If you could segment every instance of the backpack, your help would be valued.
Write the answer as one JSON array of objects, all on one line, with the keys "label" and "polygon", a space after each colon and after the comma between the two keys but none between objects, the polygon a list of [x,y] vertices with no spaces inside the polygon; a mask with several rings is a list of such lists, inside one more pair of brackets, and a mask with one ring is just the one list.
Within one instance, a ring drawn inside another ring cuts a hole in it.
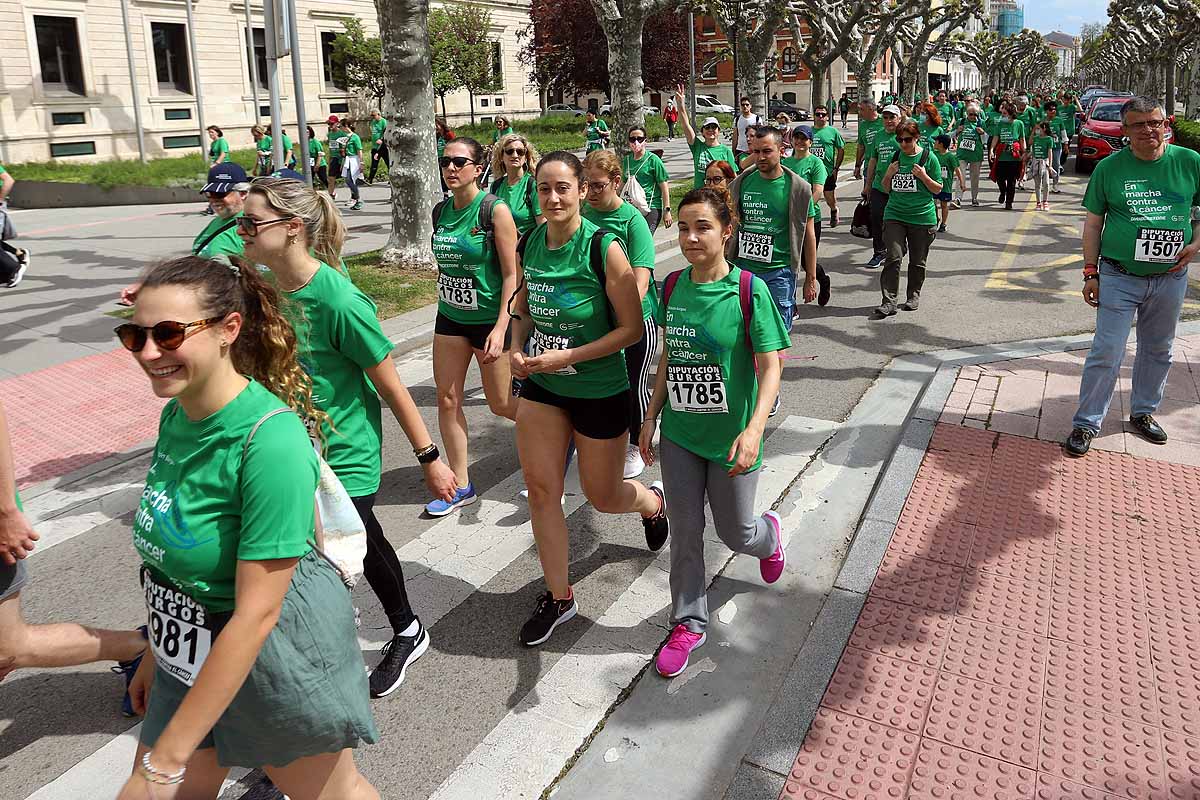
[{"label": "backpack", "polygon": [[[739,298],[743,319],[744,334],[746,343],[751,352],[754,352],[751,336],[752,302],[753,292],[752,287],[754,276],[749,270],[741,269],[739,279]],[[664,279],[662,301],[664,310],[668,307],[670,297],[684,270],[680,269],[671,273]]]},{"label": "backpack", "polygon": [[[483,246],[485,251],[494,246],[494,238],[493,213],[495,205],[499,202],[499,198],[489,192],[484,195],[478,213],[478,225],[470,231],[474,233],[481,230],[485,233]],[[448,197],[435,205],[432,211],[433,232],[436,233],[440,216],[444,207],[453,201],[453,197]]]},{"label": "backpack", "polygon": [[[929,156],[931,151],[930,148],[924,148],[921,155],[916,163],[924,169],[929,160]],[[901,153],[898,148],[894,153],[890,163],[898,163],[900,158]]]},{"label": "backpack", "polygon": [[[526,181],[525,196],[527,207],[532,212],[535,206],[534,204],[536,192],[536,187],[535,182],[530,175],[530,180]],[[492,183],[490,190],[490,195],[497,195],[498,189],[502,186],[502,182],[507,181],[506,176],[502,176]],[[482,216],[482,208],[481,210],[481,218]]]},{"label": "backpack", "polygon": [[636,172],[629,175],[628,179],[621,192],[621,199],[629,203],[644,216],[650,213],[650,204],[644,189],[636,178],[648,162],[648,153]]},{"label": "backpack", "polygon": [[[603,247],[603,237],[611,232],[601,227],[592,235],[589,247],[589,261],[591,268],[603,291],[606,287],[605,254]],[[541,226],[537,226],[522,234],[517,244],[516,253],[523,259],[527,242],[534,232]],[[604,293],[608,321],[611,328],[615,328],[616,318],[610,302],[605,291]],[[524,283],[524,275],[521,282]],[[521,291],[519,286],[517,292]],[[517,296],[515,291],[513,297]],[[509,304],[511,308],[511,297]]]}]

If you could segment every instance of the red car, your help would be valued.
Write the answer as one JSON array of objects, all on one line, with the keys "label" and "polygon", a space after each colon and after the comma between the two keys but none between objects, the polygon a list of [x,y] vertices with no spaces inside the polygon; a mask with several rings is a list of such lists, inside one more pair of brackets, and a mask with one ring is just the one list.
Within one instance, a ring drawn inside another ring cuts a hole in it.
[{"label": "red car", "polygon": [[[1125,97],[1100,97],[1093,102],[1078,133],[1078,141],[1075,152],[1077,173],[1090,172],[1098,161],[1124,148],[1126,144],[1123,136],[1120,115],[1121,107],[1131,98]],[[1165,139],[1170,142],[1174,136],[1170,126],[1175,117],[1171,116],[1167,121],[1164,134]]]}]

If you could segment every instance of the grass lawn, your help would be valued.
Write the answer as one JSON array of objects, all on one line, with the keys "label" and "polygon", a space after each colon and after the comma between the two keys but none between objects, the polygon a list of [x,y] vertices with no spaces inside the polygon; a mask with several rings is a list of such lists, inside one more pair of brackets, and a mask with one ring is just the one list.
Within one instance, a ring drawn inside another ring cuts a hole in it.
[{"label": "grass lawn", "polygon": [[[63,182],[68,183],[89,183],[105,189],[121,186],[186,187],[199,189],[204,184],[208,169],[208,159],[195,151],[192,155],[155,159],[143,164],[136,160],[118,160],[96,163],[85,163],[68,160],[14,164],[6,164],[6,168],[18,180]],[[255,162],[254,149],[232,151],[232,159],[250,172]]]}]

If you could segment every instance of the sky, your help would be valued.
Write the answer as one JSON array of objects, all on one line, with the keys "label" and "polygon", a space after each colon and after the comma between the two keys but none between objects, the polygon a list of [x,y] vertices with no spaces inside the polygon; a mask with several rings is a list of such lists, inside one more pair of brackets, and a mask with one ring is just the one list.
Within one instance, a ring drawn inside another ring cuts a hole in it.
[{"label": "sky", "polygon": [[1025,27],[1044,33],[1058,30],[1077,36],[1084,22],[1095,22],[1106,23],[1108,0],[1024,0],[1025,13],[1024,18]]}]

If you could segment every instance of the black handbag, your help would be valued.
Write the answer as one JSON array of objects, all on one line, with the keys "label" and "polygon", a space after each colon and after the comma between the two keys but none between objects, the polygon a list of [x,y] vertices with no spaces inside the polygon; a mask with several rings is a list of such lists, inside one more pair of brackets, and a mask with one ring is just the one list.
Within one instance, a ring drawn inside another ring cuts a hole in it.
[{"label": "black handbag", "polygon": [[851,234],[856,237],[869,239],[872,238],[870,227],[870,204],[868,200],[864,199],[859,202],[854,210],[851,227]]}]

